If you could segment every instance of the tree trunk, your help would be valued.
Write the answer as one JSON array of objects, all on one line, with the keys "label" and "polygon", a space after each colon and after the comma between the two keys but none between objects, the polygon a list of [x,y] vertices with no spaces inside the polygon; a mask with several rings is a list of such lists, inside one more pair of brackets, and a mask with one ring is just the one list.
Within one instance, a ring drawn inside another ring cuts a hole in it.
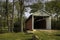
[{"label": "tree trunk", "polygon": [[23,19],[24,9],[23,0],[19,0],[20,10],[20,20],[21,28],[21,32],[23,32]]},{"label": "tree trunk", "polygon": [[12,20],[11,18],[12,21],[11,22],[12,24],[10,28],[11,32],[13,32],[14,22],[14,0],[13,0],[13,4],[12,15]]},{"label": "tree trunk", "polygon": [[10,27],[8,23],[9,19],[8,21],[8,0],[6,0],[6,19],[8,30],[9,33],[10,31]]}]

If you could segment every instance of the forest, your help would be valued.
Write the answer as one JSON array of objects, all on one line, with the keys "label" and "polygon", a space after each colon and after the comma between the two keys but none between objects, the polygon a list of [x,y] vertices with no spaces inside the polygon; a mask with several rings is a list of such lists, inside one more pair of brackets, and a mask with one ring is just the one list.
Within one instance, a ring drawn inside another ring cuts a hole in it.
[{"label": "forest", "polygon": [[[60,40],[60,0],[0,0],[0,40]],[[46,19],[49,20],[45,17],[49,17],[47,16],[42,16],[41,14],[48,14],[49,16],[50,17],[51,17],[50,21],[46,21]],[[50,28],[51,25],[51,29],[49,29],[45,29],[46,25],[46,22],[48,27],[49,28]],[[35,14],[36,12],[36,15],[38,14],[39,16],[35,16],[34,17],[31,15]],[[32,25],[33,26],[37,26],[35,27],[34,28],[36,29],[33,29],[33,27],[31,28]],[[33,30],[29,30],[30,28],[32,29]],[[28,28],[29,28],[29,29],[25,29]],[[41,13],[39,14],[37,13]],[[30,19],[31,17],[31,21]],[[27,23],[27,27],[26,25]]]},{"label": "forest", "polygon": [[[59,0],[52,0],[52,1],[49,1],[49,0],[46,1],[41,1],[41,0],[34,0],[33,2],[32,0],[12,0],[12,3],[11,0],[2,0],[0,1],[0,33],[2,33],[2,32],[20,32],[20,31],[23,32],[25,27],[25,22],[27,18],[26,19],[25,12],[29,11],[27,10],[28,7],[31,8],[29,9],[31,11],[29,12],[30,14],[38,11],[37,11],[42,10],[43,12],[47,12],[52,18],[51,20],[52,20],[51,25],[53,30],[55,29],[59,30],[60,29],[60,1]],[[31,3],[31,4],[30,4]],[[31,9],[31,10],[30,9]],[[27,13],[26,14],[27,14]]]}]

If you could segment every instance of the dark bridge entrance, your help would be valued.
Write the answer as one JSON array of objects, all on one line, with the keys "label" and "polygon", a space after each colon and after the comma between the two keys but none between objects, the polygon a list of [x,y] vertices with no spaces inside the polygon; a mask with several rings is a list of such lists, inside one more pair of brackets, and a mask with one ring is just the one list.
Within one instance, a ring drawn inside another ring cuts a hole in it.
[{"label": "dark bridge entrance", "polygon": [[34,19],[34,29],[46,29],[46,20],[44,16],[35,16]]}]

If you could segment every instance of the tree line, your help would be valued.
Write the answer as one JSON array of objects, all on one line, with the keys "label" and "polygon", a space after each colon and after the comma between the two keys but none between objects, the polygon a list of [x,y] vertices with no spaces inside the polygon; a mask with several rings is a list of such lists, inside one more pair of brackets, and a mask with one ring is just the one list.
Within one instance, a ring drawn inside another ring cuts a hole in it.
[{"label": "tree line", "polygon": [[[12,2],[9,2],[9,0],[6,0],[6,1],[0,1],[0,31],[7,30],[3,28],[7,28],[8,32],[13,32],[15,30],[16,31],[17,30],[18,31],[18,30],[20,31],[23,32],[23,29],[25,24],[25,20],[26,20],[25,16],[24,16],[25,15],[24,12],[27,11],[25,10],[26,7],[29,7],[33,10],[30,11],[30,13],[33,13],[39,11],[39,10],[43,9],[43,5],[42,2],[40,0],[38,0],[38,2],[31,5],[28,5],[26,6],[24,5],[24,1],[26,1],[26,0],[18,0],[16,1],[16,0],[14,0]],[[57,28],[57,29],[60,29],[60,25],[59,25],[60,24],[60,1],[59,0],[49,1],[49,2],[46,2],[44,3],[45,4],[45,11],[48,12],[48,14],[50,14],[51,16],[53,16],[52,19],[53,22],[52,24],[53,27],[51,27],[56,29]],[[17,27],[13,27],[16,26],[17,24],[18,28]],[[15,12],[17,10],[17,14]],[[15,9],[17,9],[15,10]],[[15,16],[15,15],[17,15]],[[15,29],[13,30],[13,29]],[[54,16],[53,16],[54,15]],[[55,24],[56,24],[56,25]],[[21,30],[20,30],[21,29]]]}]

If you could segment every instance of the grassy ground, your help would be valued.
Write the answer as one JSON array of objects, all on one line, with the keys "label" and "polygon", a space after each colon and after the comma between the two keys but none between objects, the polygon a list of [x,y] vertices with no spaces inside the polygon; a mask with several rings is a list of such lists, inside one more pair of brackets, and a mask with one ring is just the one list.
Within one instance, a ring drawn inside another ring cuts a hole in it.
[{"label": "grassy ground", "polygon": [[53,30],[54,31],[49,30],[47,31],[35,31],[37,32],[33,33],[39,37],[39,40],[60,40],[60,31],[56,30],[55,31]]},{"label": "grassy ground", "polygon": [[0,40],[27,40],[31,39],[32,35],[33,34],[29,34],[21,33],[6,33],[4,34],[0,34]]},{"label": "grassy ground", "polygon": [[[34,35],[38,36],[38,39],[41,40],[60,40],[60,31],[55,31],[57,30],[53,31],[48,30],[46,31],[36,31],[35,30]],[[5,34],[0,34],[0,40],[30,40],[32,38],[33,34],[20,33],[3,33]]]}]

